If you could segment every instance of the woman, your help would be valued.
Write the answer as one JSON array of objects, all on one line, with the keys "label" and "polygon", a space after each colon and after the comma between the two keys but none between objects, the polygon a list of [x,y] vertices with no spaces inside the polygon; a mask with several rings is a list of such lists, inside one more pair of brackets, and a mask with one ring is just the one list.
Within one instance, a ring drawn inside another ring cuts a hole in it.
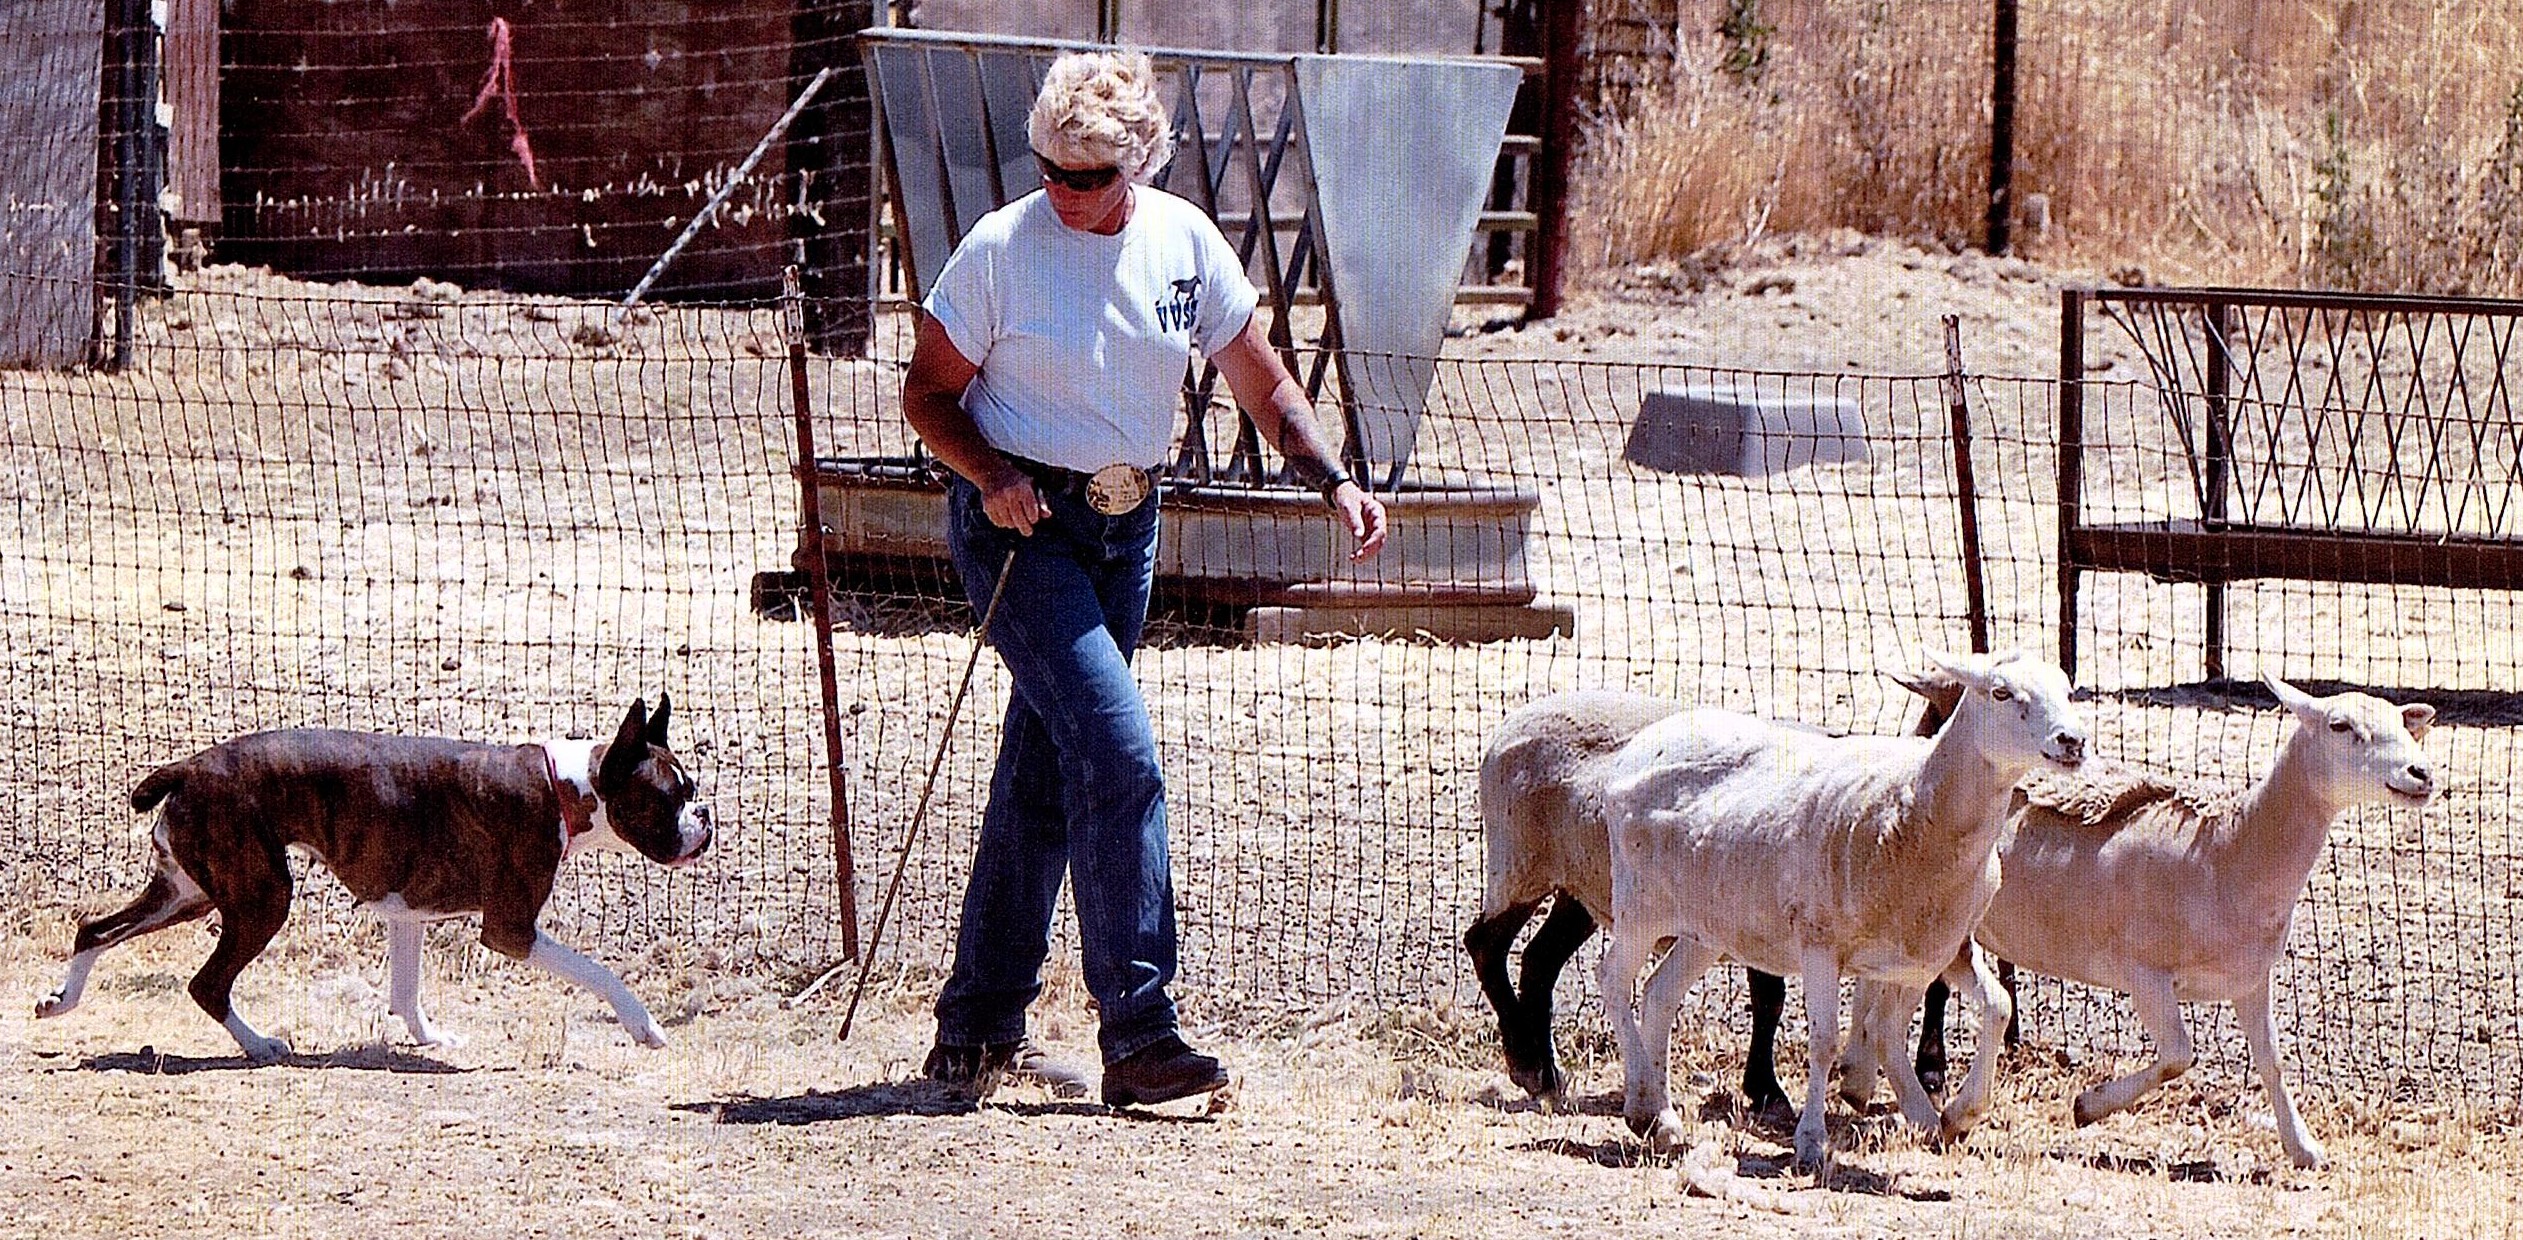
[{"label": "woman", "polygon": [[1230,1078],[1220,1061],[1183,1043],[1167,986],[1176,969],[1176,940],[1163,785],[1152,728],[1128,664],[1141,633],[1153,578],[1157,467],[1171,447],[1184,370],[1195,348],[1214,362],[1258,430],[1323,497],[1352,535],[1354,560],[1376,554],[1385,539],[1384,507],[1340,470],[1310,421],[1308,396],[1281,363],[1254,315],[1259,296],[1217,226],[1191,204],[1142,183],[1171,157],[1171,129],[1144,54],[1066,53],[1050,67],[1027,122],[1044,187],[978,221],[937,276],[925,300],[903,397],[907,419],[931,452],[949,467],[948,543],[966,592],[978,611],[1010,576],[987,636],[1007,664],[1014,685],[962,913],[953,971],[936,1004],[937,1036],[924,1073],[975,1093],[1012,1071],[1073,1097],[1085,1093],[1084,1075],[1044,1057],[1026,1035],[1025,1009],[1038,993],[1055,901],[1065,874],[1072,881],[1086,985],[1098,1005],[1103,1101],[1114,1106],[1155,1103],[1220,1089]]}]

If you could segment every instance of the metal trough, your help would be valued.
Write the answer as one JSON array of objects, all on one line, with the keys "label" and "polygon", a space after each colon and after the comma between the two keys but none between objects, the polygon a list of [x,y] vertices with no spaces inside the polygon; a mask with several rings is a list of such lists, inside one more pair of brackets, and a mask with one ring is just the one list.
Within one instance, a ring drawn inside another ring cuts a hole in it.
[{"label": "metal trough", "polygon": [[[1536,592],[1526,570],[1525,545],[1538,494],[1525,489],[1411,485],[1387,494],[1388,544],[1382,555],[1361,564],[1347,559],[1347,535],[1312,492],[1167,482],[1162,489],[1157,571],[1161,589],[1188,600],[1219,605],[1327,608],[1484,605],[1519,607],[1533,602]],[[901,458],[818,458],[815,470],[827,563],[845,571],[853,565],[946,559],[944,490],[925,463]],[[799,548],[798,568],[808,568],[808,548]]]}]

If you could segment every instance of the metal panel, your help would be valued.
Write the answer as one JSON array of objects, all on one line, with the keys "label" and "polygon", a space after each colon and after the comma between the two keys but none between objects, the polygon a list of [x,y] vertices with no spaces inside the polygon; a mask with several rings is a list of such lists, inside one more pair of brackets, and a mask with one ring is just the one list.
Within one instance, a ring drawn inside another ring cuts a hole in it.
[{"label": "metal panel", "polygon": [[1023,196],[1038,186],[1041,178],[1033,160],[1027,126],[1033,100],[1038,92],[1051,60],[1048,56],[999,50],[984,50],[978,56],[982,96],[987,109],[987,126],[995,145],[999,180],[996,201],[1000,205]]},{"label": "metal panel", "polygon": [[103,0],[17,0],[0,6],[0,308],[0,365],[67,366],[82,360],[95,324],[94,271],[100,76],[104,23]]},{"label": "metal panel", "polygon": [[[1375,466],[1375,483],[1388,491],[1400,485],[1522,70],[1498,60],[1296,56],[1151,48],[1158,72],[1171,80],[1179,150],[1157,183],[1208,211],[1259,274],[1273,313],[1274,339],[1313,396],[1321,394],[1328,353],[1337,351],[1351,460]],[[1051,57],[1071,45],[938,31],[881,30],[862,33],[887,123],[908,292],[920,297],[956,242],[986,212],[1035,188],[1023,121]],[[1212,463],[1199,415],[1207,408],[1215,374],[1189,376],[1192,418],[1177,476],[1264,482],[1257,439],[1246,425],[1223,469]],[[1323,352],[1302,367],[1286,325],[1310,273],[1329,310]],[[1220,96],[1203,105],[1203,82]],[[1284,251],[1277,229],[1294,227]]]},{"label": "metal panel", "polygon": [[934,109],[933,113],[956,238],[960,239],[986,214],[1000,205],[999,180],[986,112],[977,55],[961,49],[940,48],[929,51],[927,65]]},{"label": "metal panel", "polygon": [[1317,216],[1327,284],[1338,307],[1344,381],[1359,442],[1352,453],[1387,467],[1394,478],[1407,462],[1483,199],[1488,192],[1520,74],[1509,64],[1339,56],[1305,56],[1295,59],[1297,94],[1306,149],[1312,154]]},{"label": "metal panel", "polygon": [[928,278],[943,264],[961,233],[950,225],[945,174],[937,126],[927,84],[925,48],[873,42],[866,47],[874,89],[884,123],[893,201],[907,290],[915,299],[925,292]]}]

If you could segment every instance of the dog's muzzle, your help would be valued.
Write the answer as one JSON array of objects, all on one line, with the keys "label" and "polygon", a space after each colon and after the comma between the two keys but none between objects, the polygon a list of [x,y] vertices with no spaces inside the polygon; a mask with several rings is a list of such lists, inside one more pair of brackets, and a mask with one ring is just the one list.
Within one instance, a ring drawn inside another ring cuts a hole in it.
[{"label": "dog's muzzle", "polygon": [[679,849],[671,865],[691,864],[711,847],[714,836],[711,812],[706,805],[697,804],[687,807],[678,818]]}]

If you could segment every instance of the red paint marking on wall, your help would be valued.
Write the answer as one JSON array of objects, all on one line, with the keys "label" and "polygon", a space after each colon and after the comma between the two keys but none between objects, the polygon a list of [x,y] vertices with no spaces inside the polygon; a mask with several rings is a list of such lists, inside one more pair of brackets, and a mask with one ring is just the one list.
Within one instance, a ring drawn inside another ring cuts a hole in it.
[{"label": "red paint marking on wall", "polygon": [[475,101],[459,121],[459,125],[469,123],[483,112],[496,96],[510,128],[510,145],[525,170],[531,188],[539,190],[540,186],[528,135],[519,115],[514,78],[511,29],[503,17],[495,17],[490,21],[491,64]]}]

